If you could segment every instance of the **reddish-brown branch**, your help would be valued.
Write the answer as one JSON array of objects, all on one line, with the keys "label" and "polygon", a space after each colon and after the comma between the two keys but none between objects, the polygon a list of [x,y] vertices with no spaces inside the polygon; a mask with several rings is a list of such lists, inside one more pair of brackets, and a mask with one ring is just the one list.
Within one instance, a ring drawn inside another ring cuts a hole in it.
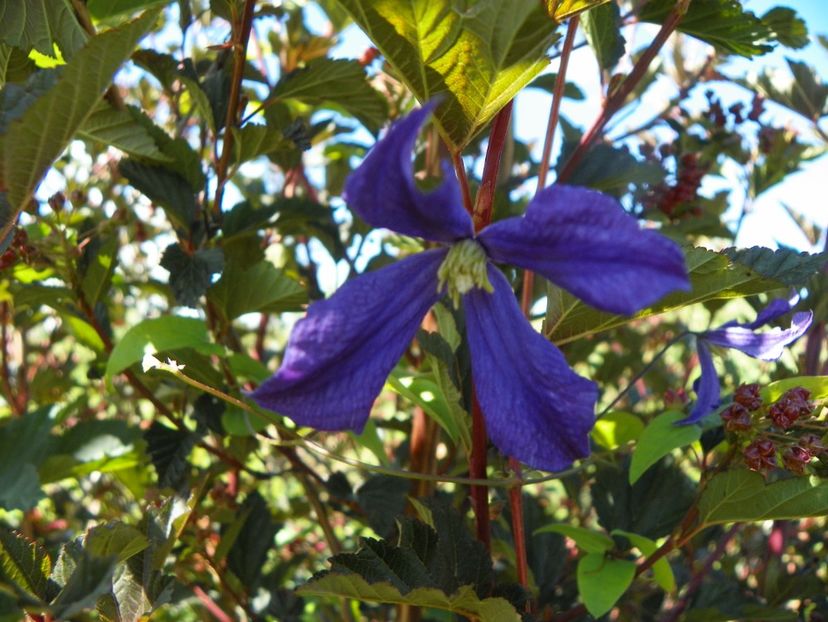
[{"label": "reddish-brown branch", "polygon": [[478,232],[486,226],[491,223],[494,199],[502,155],[506,141],[509,136],[509,128],[513,104],[510,100],[495,116],[491,128],[481,181],[481,185],[477,193],[474,207],[473,216],[475,231]]},{"label": "reddish-brown branch", "polygon": [[558,180],[563,181],[570,178],[594,142],[601,134],[608,121],[623,107],[628,97],[646,74],[650,65],[670,36],[674,32],[687,10],[691,0],[678,0],[652,42],[640,57],[627,77],[613,92],[608,94],[601,113],[592,126],[582,137],[578,146],[563,168]]},{"label": "reddish-brown branch", "polygon": [[7,331],[7,325],[9,322],[9,306],[6,301],[0,304],[0,354],[2,358],[0,362],[0,382],[2,386],[3,393],[12,411],[15,415],[20,416],[25,413],[27,399],[23,392],[13,390],[11,383],[11,377],[8,357],[9,339]]},{"label": "reddish-brown branch", "polygon": [[198,599],[211,615],[220,622],[232,622],[232,618],[220,608],[220,607],[200,586],[195,586],[192,591]]},{"label": "reddish-brown branch", "polygon": [[460,151],[452,153],[452,161],[461,189],[464,207],[471,216],[474,210],[468,179]]},{"label": "reddish-brown branch", "polygon": [[232,129],[237,125],[241,95],[241,88],[253,19],[256,0],[245,0],[241,17],[233,22],[233,47],[234,63],[224,127],[223,141],[221,155],[216,167],[217,185],[213,208],[213,213],[216,218],[220,217],[223,197],[233,144],[233,136]]},{"label": "reddish-brown branch", "polygon": [[[476,394],[473,393],[472,402],[472,447],[470,461],[470,477],[474,479],[487,479],[487,450],[488,444],[485,421]],[[472,502],[476,519],[476,530],[477,538],[490,550],[491,543],[490,534],[490,523],[488,497],[488,486],[474,485],[471,489]]]}]

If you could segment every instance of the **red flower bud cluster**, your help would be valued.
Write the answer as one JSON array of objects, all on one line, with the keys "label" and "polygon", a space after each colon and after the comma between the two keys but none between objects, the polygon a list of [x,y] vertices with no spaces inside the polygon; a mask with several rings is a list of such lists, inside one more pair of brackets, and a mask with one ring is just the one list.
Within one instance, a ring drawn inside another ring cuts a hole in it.
[{"label": "red flower bud cluster", "polygon": [[777,464],[776,457],[776,446],[770,439],[764,438],[760,438],[749,444],[744,450],[745,461],[749,469],[756,471],[761,472],[774,468]]},{"label": "red flower bud cluster", "polygon": [[[698,192],[703,178],[707,171],[707,167],[700,164],[698,154],[692,152],[683,154],[677,161],[675,183],[664,182],[654,186],[642,201],[645,208],[659,210],[672,219],[692,215],[697,216],[701,215],[701,210],[697,205],[688,210],[678,210],[682,206],[698,199]],[[654,150],[650,147],[641,151],[652,155],[647,159],[655,159]],[[662,148],[658,152],[662,157],[670,151]]]},{"label": "red flower bud cluster", "polygon": [[26,263],[30,262],[31,258],[35,252],[35,248],[28,243],[28,237],[26,231],[21,228],[17,228],[14,233],[10,246],[0,255],[0,270],[4,270],[13,266],[19,261]]},{"label": "red flower bud cluster", "polygon": [[801,387],[797,387],[788,391],[775,403],[768,409],[768,417],[773,421],[774,425],[780,428],[787,429],[793,426],[798,419],[807,417],[811,415],[814,409],[814,404],[809,401],[810,396],[810,392]]}]

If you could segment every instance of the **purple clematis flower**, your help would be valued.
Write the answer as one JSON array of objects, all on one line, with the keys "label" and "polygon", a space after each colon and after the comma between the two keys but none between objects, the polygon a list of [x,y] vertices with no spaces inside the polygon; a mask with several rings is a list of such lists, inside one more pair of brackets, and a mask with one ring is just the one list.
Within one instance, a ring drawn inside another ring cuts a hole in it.
[{"label": "purple clematis flower", "polygon": [[251,395],[258,404],[293,419],[298,424],[324,430],[362,430],[374,401],[432,305],[447,295],[463,305],[476,392],[492,441],[501,451],[535,468],[558,470],[589,454],[588,432],[593,427],[597,385],[573,372],[558,349],[530,326],[522,314],[509,283],[493,262],[505,262],[533,270],[599,309],[629,314],[654,302],[670,291],[690,288],[680,249],[656,232],[642,230],[614,199],[587,189],[557,185],[538,194],[521,217],[503,220],[475,234],[471,218],[462,206],[460,188],[450,168],[444,166],[444,182],[427,194],[416,188],[410,158],[420,128],[432,110],[431,106],[420,109],[394,125],[370,152],[345,185],[349,207],[371,225],[443,244],[347,282],[331,298],[313,304],[291,335],[280,369]]},{"label": "purple clematis flower", "polygon": [[682,424],[696,423],[716,408],[720,401],[720,386],[709,346],[714,345],[738,350],[755,358],[767,361],[775,361],[781,357],[785,347],[793,343],[808,330],[813,320],[813,313],[809,311],[794,314],[791,325],[788,329],[776,327],[769,331],[757,332],[758,329],[790,311],[799,302],[799,296],[795,294],[788,299],[774,299],[765,308],[760,311],[753,322],[742,324],[731,321],[718,328],[696,334],[697,348],[701,370],[701,375],[694,384],[697,395],[697,401],[690,415],[677,423]]}]

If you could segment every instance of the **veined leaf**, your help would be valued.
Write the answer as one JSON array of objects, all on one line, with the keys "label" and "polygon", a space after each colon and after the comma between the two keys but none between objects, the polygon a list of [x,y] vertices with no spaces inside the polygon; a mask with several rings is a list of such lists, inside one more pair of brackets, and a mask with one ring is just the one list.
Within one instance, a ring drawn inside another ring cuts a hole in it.
[{"label": "veined leaf", "polygon": [[169,4],[169,0],[89,0],[87,6],[91,15],[97,19],[103,19],[124,13],[142,10],[155,6],[163,4]]},{"label": "veined leaf", "polygon": [[785,285],[792,286],[801,286],[810,278],[821,271],[828,262],[828,252],[813,254],[782,248],[776,250],[758,246],[745,249],[728,248],[723,251],[733,262],[751,269],[763,277],[776,280]]},{"label": "veined leaf", "polygon": [[[678,30],[712,45],[722,52],[740,55],[748,58],[772,51],[775,32],[751,11],[746,11],[738,0],[693,0],[678,26]],[[638,19],[642,21],[661,24],[676,4],[674,0],[651,0],[642,9]]]},{"label": "veined leaf", "polygon": [[[675,590],[676,586],[675,578],[671,567],[666,557],[662,557],[653,564],[652,569],[654,579],[659,586],[666,591],[671,592]],[[619,535],[628,539],[633,546],[639,549],[642,555],[648,557],[654,553],[658,548],[657,543],[653,540],[644,536],[627,531],[616,529],[612,531],[612,535]]]},{"label": "veined leaf", "polygon": [[514,0],[508,3],[497,0],[481,0],[463,13],[453,0],[408,0],[404,2],[385,0],[340,0],[354,20],[368,35],[398,72],[401,78],[422,103],[438,97],[443,99],[435,114],[438,124],[453,150],[462,149],[512,97],[547,65],[546,51],[557,38],[556,23],[547,17],[536,0]]},{"label": "veined leaf", "polygon": [[[786,58],[792,77],[786,80],[776,73],[770,74],[766,72],[760,74],[754,86],[766,97],[800,114],[809,119],[815,120],[828,113],[828,84],[822,81],[814,69],[805,63]],[[787,86],[782,87],[787,82]]]},{"label": "veined leaf", "polygon": [[635,575],[636,563],[626,560],[620,560],[606,557],[604,553],[589,553],[579,560],[577,571],[577,580],[580,597],[590,614],[597,619],[607,613],[624,593],[630,585]]},{"label": "veined leaf", "polygon": [[[133,21],[95,36],[64,66],[57,82],[47,93],[37,99],[20,118],[10,124],[5,134],[0,135],[0,188],[7,190],[9,201],[16,215],[30,199],[38,182],[84,122],[91,116],[99,99],[109,84],[115,72],[128,57],[139,41],[154,24],[159,12],[154,10]],[[12,224],[3,222],[0,239]]]},{"label": "veined leaf", "polygon": [[371,131],[376,133],[387,118],[388,108],[386,101],[367,81],[364,69],[357,61],[342,59],[320,58],[308,63],[306,67],[294,71],[282,78],[270,94],[269,100],[294,99],[310,105],[326,105],[341,109],[355,117]]},{"label": "veined leaf", "polygon": [[30,541],[21,535],[0,527],[0,581],[9,582],[32,598],[46,600],[47,594],[48,578],[51,572],[51,561],[45,549],[35,541]]},{"label": "veined leaf", "polygon": [[789,378],[771,383],[765,386],[761,391],[762,398],[765,403],[772,403],[779,399],[784,393],[793,388],[798,387],[803,387],[809,391],[812,399],[823,399],[828,398],[828,376],[805,376]]},{"label": "veined leaf", "polygon": [[545,333],[556,344],[564,344],[586,336],[621,326],[631,321],[671,311],[694,304],[716,299],[727,299],[760,293],[784,287],[780,279],[788,274],[780,270],[772,280],[743,265],[730,262],[726,255],[701,248],[685,248],[685,259],[692,286],[691,292],[677,292],[670,294],[654,305],[640,311],[633,316],[621,316],[597,311],[559,288],[550,288],[549,303]]},{"label": "veined leaf", "polygon": [[208,290],[208,297],[224,315],[227,319],[231,320],[249,312],[272,312],[299,311],[307,301],[307,292],[302,286],[265,260],[246,268],[241,266],[236,262],[228,262],[221,279]]},{"label": "veined leaf", "polygon": [[629,472],[629,484],[634,484],[646,470],[674,449],[688,445],[698,440],[701,436],[701,428],[696,425],[676,426],[676,422],[685,417],[684,413],[676,411],[668,411],[654,418],[644,430],[638,440],[631,460]]},{"label": "veined leaf", "polygon": [[713,477],[705,488],[699,501],[699,524],[707,525],[719,523],[790,519],[794,519],[812,516],[823,516],[828,514],[828,483],[820,482],[817,478],[795,477],[766,484],[763,476],[758,473],[744,469],[738,469],[719,474]]},{"label": "veined leaf", "polygon": [[572,539],[582,551],[589,553],[603,553],[612,549],[616,546],[612,539],[604,533],[581,527],[567,524],[551,524],[535,530],[534,534],[545,533],[557,533],[568,537]]},{"label": "veined leaf", "polygon": [[66,0],[34,1],[0,0],[0,42],[19,48],[27,52],[33,49],[47,56],[55,56],[54,45],[57,44],[64,57],[68,59],[83,45],[87,37],[76,18],[70,2]]},{"label": "veined leaf", "polygon": [[160,162],[171,162],[172,158],[162,152],[158,145],[142,123],[136,121],[135,116],[144,114],[136,108],[119,110],[114,108],[107,102],[101,101],[96,108],[91,117],[86,120],[79,130],[79,135],[106,145],[110,145],[128,154],[145,158]]},{"label": "veined leaf", "polygon": [[0,88],[3,88],[7,83],[22,82],[35,70],[35,65],[22,50],[0,42]]},{"label": "veined leaf", "polygon": [[588,41],[595,54],[600,67],[605,70],[609,70],[613,68],[624,54],[626,41],[621,32],[621,16],[619,7],[616,2],[609,2],[584,13],[582,17],[582,25]]}]

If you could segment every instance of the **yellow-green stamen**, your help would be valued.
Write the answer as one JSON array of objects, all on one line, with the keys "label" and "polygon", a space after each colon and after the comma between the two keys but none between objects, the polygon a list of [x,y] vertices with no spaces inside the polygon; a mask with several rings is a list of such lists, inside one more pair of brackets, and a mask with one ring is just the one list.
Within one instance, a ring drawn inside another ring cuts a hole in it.
[{"label": "yellow-green stamen", "polygon": [[479,287],[490,293],[494,292],[493,287],[489,280],[487,273],[487,257],[485,251],[481,245],[473,240],[467,239],[454,244],[450,249],[445,259],[438,269],[438,291],[445,290],[451,298],[455,308],[459,307],[460,297],[475,287]]}]

